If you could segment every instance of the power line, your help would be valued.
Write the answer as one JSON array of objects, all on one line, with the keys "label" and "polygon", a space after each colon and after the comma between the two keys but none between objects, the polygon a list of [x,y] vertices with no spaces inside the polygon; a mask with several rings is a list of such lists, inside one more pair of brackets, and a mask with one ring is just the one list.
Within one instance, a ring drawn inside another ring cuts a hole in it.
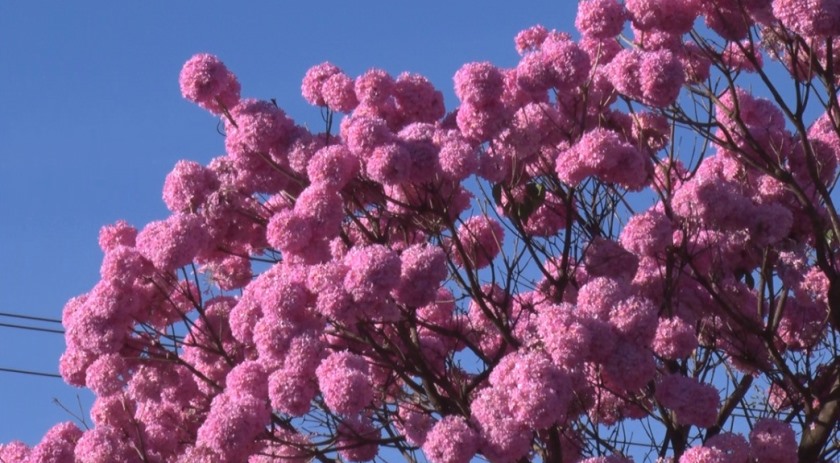
[{"label": "power line", "polygon": [[[0,312],[0,317],[56,324],[61,324],[61,320],[51,318],[34,316],[7,312]],[[0,322],[0,327],[33,331],[55,334],[64,334],[64,331],[60,329],[48,328],[12,323],[4,323]],[[63,378],[59,374],[20,369],[0,367],[0,372],[18,374],[41,377],[56,378]]]},{"label": "power line", "polygon": [[63,334],[66,333],[62,330],[47,328],[43,328],[30,326],[13,324],[4,323],[0,323],[0,327],[4,327],[8,328],[29,330],[34,331],[59,334]]},{"label": "power line", "polygon": [[[10,312],[0,312],[0,317],[32,321],[37,322],[56,324],[61,324],[61,320],[51,318],[28,315]],[[64,330],[55,328],[50,328],[12,323],[8,323],[0,322],[0,327],[48,333],[60,334],[64,334]]]},{"label": "power line", "polygon": [[15,373],[35,376],[57,378],[62,378],[61,375],[52,373],[47,373],[34,371],[17,369],[7,368],[0,367],[0,372]]},{"label": "power line", "polygon": [[41,317],[26,315],[14,313],[4,312],[0,312],[0,317],[16,318],[37,321],[41,321],[45,322],[61,324],[62,322],[61,320],[52,318]]}]

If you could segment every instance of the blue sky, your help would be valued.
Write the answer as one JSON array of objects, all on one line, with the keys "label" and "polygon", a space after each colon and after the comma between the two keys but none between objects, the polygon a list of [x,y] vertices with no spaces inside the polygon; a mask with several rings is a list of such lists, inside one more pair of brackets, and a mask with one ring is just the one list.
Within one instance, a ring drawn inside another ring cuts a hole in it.
[{"label": "blue sky", "polygon": [[[307,105],[299,94],[300,79],[310,66],[328,60],[355,76],[374,66],[396,74],[407,71],[423,73],[444,93],[448,109],[455,106],[451,76],[464,62],[488,60],[503,66],[512,66],[517,59],[512,40],[517,31],[537,23],[572,32],[576,2],[543,1],[423,2],[365,1],[361,2],[201,1],[185,2],[40,1],[0,2],[0,279],[0,311],[58,318],[66,300],[90,289],[96,283],[102,254],[96,242],[99,227],[123,218],[138,227],[167,215],[160,193],[165,176],[179,158],[206,162],[223,152],[223,138],[216,133],[216,119],[181,98],[177,79],[182,63],[197,51],[215,53],[239,76],[245,97],[274,98],[298,123],[320,124],[319,111]],[[52,402],[54,397],[75,411],[78,391],[55,379],[0,372],[0,443],[18,439],[34,445],[52,424],[72,418]],[[55,372],[64,344],[60,335],[0,328],[0,367]],[[82,405],[87,408],[90,398],[82,392]],[[15,323],[2,316],[0,322]]]}]

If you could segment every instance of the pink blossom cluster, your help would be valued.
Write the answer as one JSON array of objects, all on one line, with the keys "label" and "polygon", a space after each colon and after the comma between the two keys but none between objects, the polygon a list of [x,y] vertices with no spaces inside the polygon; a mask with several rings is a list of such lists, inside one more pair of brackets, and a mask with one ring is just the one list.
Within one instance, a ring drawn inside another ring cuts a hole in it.
[{"label": "pink blossom cluster", "polygon": [[[813,379],[788,371],[810,362],[789,362],[791,356],[809,356],[836,332],[831,296],[838,271],[830,199],[840,157],[840,137],[830,108],[811,124],[794,124],[783,98],[762,99],[733,83],[720,92],[704,87],[711,78],[734,82],[747,72],[763,76],[765,59],[778,59],[773,40],[797,33],[797,46],[816,46],[808,72],[819,73],[832,46],[815,42],[836,35],[837,1],[725,0],[583,0],[575,20],[582,39],[535,25],[515,38],[519,61],[507,69],[485,61],[465,64],[453,76],[459,107],[446,115],[442,95],[424,76],[372,69],[352,78],[331,62],[313,66],[303,77],[300,94],[330,120],[324,133],[311,132],[271,102],[241,97],[237,79],[214,55],[198,54],[185,63],[179,80],[183,96],[222,119],[226,153],[207,165],[180,160],[165,179],[162,198],[171,215],[137,229],[121,221],[100,230],[101,280],[88,292],[68,301],[63,312],[67,346],[59,367],[66,382],[94,392],[91,430],[60,423],[32,448],[18,442],[0,446],[2,461],[176,461],[373,460],[385,446],[423,454],[431,462],[467,463],[477,456],[492,461],[628,462],[624,455],[597,453],[588,435],[634,419],[655,420],[668,428],[675,460],[690,462],[796,462],[799,436],[813,431],[767,417],[753,422],[748,438],[718,431],[732,419],[709,369],[728,368],[733,379],[771,375],[770,410],[819,410],[831,396],[834,369],[817,364]],[[687,127],[701,131],[710,149],[700,160],[676,160],[677,133]],[[710,120],[691,121],[681,104],[703,95]],[[637,206],[628,194],[648,188],[657,196],[653,207],[621,215]],[[701,19],[722,41],[701,41],[693,26]]]},{"label": "pink blossom cluster", "polygon": [[637,190],[643,188],[649,180],[650,162],[637,148],[624,139],[616,132],[601,128],[585,133],[577,143],[559,155],[556,161],[557,176],[569,185],[576,186],[582,182],[588,177],[594,176],[605,183],[615,183],[631,190]]},{"label": "pink blossom cluster", "polygon": [[179,80],[182,95],[187,99],[197,104],[203,108],[215,114],[220,114],[236,105],[240,97],[240,85],[236,77],[217,57],[206,53],[195,55],[186,62],[181,71]]},{"label": "pink blossom cluster", "polygon": [[711,427],[715,422],[717,417],[719,398],[718,391],[712,386],[700,383],[696,379],[678,375],[670,375],[661,379],[657,386],[655,397],[665,407],[674,412],[677,423],[684,425],[693,425],[706,428]]}]

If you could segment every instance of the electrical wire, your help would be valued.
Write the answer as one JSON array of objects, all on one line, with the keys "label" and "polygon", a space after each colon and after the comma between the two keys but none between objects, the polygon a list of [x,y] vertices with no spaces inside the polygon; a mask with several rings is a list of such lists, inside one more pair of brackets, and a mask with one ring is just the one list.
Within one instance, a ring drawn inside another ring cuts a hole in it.
[{"label": "electrical wire", "polygon": [[4,323],[0,322],[0,327],[4,327],[8,328],[19,329],[34,331],[49,333],[63,334],[66,333],[62,330],[36,327],[23,325],[12,324]]},{"label": "electrical wire", "polygon": [[[0,322],[0,327],[48,333],[64,334],[64,330],[60,329],[35,326],[28,324],[25,325],[21,324]],[[61,320],[45,317],[34,316],[10,312],[0,312],[0,318],[5,317],[15,319],[54,324],[61,324]]]},{"label": "electrical wire", "polygon": [[[64,330],[60,329],[10,323],[0,322],[0,327],[12,329],[32,331],[54,334],[64,334]],[[53,324],[61,324],[61,320],[51,318],[34,316],[8,312],[0,312],[0,317]],[[5,373],[19,374],[38,377],[61,378],[60,374],[13,368],[0,367],[0,372]]]},{"label": "electrical wire", "polygon": [[45,322],[61,324],[63,322],[59,319],[33,316],[14,313],[4,312],[0,312],[0,317],[5,317],[23,319],[37,321],[41,321]]},{"label": "electrical wire", "polygon": [[53,373],[47,373],[28,370],[16,369],[0,367],[0,372],[14,373],[18,374],[22,374],[35,376],[57,378],[61,378],[61,375]]}]

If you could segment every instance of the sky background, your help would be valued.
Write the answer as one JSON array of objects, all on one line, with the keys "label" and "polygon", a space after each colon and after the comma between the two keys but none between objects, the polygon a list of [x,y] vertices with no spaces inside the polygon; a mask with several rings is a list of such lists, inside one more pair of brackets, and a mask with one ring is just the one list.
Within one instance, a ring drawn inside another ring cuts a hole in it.
[{"label": "sky background", "polygon": [[[59,319],[65,301],[90,289],[97,281],[102,254],[97,243],[98,228],[122,218],[137,227],[169,215],[160,197],[163,180],[179,158],[205,163],[223,153],[223,139],[216,131],[217,119],[181,98],[177,79],[182,64],[196,52],[217,54],[240,79],[243,97],[272,98],[299,123],[322,125],[318,109],[307,105],[300,95],[300,81],[308,67],[329,60],[354,77],[375,66],[396,75],[406,70],[426,75],[444,94],[448,110],[455,106],[451,75],[465,62],[489,60],[500,66],[513,66],[518,59],[511,40],[518,31],[535,24],[572,32],[576,1],[445,1],[403,2],[381,1],[255,2],[187,1],[182,2],[46,1],[0,1],[0,311]],[[0,443],[18,439],[34,445],[53,424],[74,418],[52,402],[54,398],[78,413],[77,394],[87,417],[90,395],[57,379],[0,372]],[[62,335],[0,328],[0,367],[55,373],[64,344]],[[0,316],[0,323],[22,323]]]}]

